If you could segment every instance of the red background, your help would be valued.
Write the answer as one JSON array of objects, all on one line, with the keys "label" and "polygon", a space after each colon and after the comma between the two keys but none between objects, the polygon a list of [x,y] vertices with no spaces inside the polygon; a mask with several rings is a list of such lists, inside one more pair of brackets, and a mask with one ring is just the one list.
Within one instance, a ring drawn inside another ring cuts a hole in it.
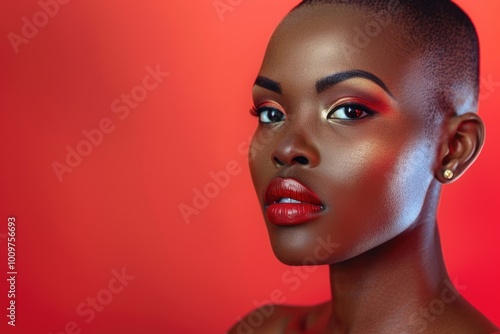
[{"label": "red background", "polygon": [[[285,292],[286,303],[314,303],[328,299],[327,268],[319,268],[294,291],[280,277],[289,268],[279,263],[272,254],[249,175],[246,158],[242,152],[257,123],[249,114],[252,84],[270,34],[283,15],[299,1],[295,0],[279,1],[230,1],[232,10],[218,16],[213,1],[72,1],[59,7],[59,12],[15,53],[6,35],[11,31],[20,35],[24,16],[31,21],[41,7],[35,0],[4,3],[0,12],[1,53],[0,92],[1,110],[0,133],[0,277],[6,276],[6,247],[7,217],[17,218],[17,328],[6,326],[7,286],[3,277],[0,282],[0,333],[62,333],[67,323],[73,320],[84,333],[221,333],[258,302],[269,299],[275,287]],[[498,246],[500,242],[500,185],[498,147],[500,140],[500,87],[483,84],[480,112],[487,126],[487,143],[478,161],[458,182],[445,187],[439,216],[445,256],[451,277],[465,289],[460,291],[493,321],[500,325]],[[500,2],[496,0],[459,0],[477,26],[482,45],[482,78],[500,82],[499,49],[498,45]],[[52,167],[54,160],[64,164],[67,146],[74,148],[85,138],[81,131],[95,129],[103,118],[109,118],[115,127],[71,173],[64,173],[60,183]],[[192,207],[196,189],[203,189],[211,180],[209,173],[222,171],[232,159],[242,168],[216,196],[186,224],[178,207],[183,203]],[[122,120],[110,109],[113,101],[142,83],[147,67],[157,67],[170,75]],[[75,311],[78,305],[107,287],[114,269],[136,277],[89,323]]]}]

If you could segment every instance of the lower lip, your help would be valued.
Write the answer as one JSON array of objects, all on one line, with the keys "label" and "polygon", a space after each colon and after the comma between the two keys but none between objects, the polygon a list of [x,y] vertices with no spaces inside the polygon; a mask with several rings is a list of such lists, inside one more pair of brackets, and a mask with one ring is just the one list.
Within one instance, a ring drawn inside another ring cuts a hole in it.
[{"label": "lower lip", "polygon": [[317,205],[305,203],[273,203],[267,207],[266,211],[267,217],[271,223],[278,225],[297,225],[309,222],[315,219],[319,216],[322,207]]}]

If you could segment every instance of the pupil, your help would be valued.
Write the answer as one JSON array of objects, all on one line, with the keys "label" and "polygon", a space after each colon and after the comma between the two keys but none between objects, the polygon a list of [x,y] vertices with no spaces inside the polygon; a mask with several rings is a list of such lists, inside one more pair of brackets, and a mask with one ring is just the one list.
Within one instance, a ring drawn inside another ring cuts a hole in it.
[{"label": "pupil", "polygon": [[352,118],[356,118],[360,116],[361,112],[361,111],[357,109],[352,107],[348,107],[346,113],[347,117]]},{"label": "pupil", "polygon": [[269,117],[271,121],[279,121],[280,119],[280,112],[276,110],[271,110],[270,113],[270,117]]}]

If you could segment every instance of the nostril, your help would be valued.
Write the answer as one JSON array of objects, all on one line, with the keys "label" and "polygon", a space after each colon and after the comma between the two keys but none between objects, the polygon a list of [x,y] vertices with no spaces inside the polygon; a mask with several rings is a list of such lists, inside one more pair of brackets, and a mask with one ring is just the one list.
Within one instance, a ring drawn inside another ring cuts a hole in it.
[{"label": "nostril", "polygon": [[281,160],[276,157],[273,158],[273,159],[277,165],[283,166],[284,164]]},{"label": "nostril", "polygon": [[293,161],[295,161],[300,164],[305,165],[309,164],[309,160],[305,157],[301,156],[296,156],[298,157],[293,158]]}]

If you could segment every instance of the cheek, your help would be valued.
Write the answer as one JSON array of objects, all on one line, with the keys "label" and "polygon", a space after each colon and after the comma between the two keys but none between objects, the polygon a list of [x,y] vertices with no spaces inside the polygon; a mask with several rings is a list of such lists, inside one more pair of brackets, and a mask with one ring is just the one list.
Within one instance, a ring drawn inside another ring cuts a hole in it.
[{"label": "cheek", "polygon": [[330,207],[332,222],[328,230],[334,230],[334,234],[342,235],[344,240],[350,240],[351,245],[357,245],[355,252],[361,252],[388,240],[401,232],[417,219],[424,202],[427,190],[432,179],[431,167],[432,153],[428,146],[417,141],[412,142],[409,138],[403,136],[396,142],[383,139],[360,142],[349,147],[339,145],[335,150],[338,154],[331,153],[323,162],[328,168],[322,170],[322,178],[329,179],[329,186],[325,194],[330,200]]},{"label": "cheek", "polygon": [[408,146],[405,151],[400,151],[395,162],[391,172],[387,174],[388,184],[387,192],[389,197],[397,210],[394,214],[402,226],[400,227],[405,229],[407,223],[411,223],[417,218],[421,211],[431,182],[433,178],[433,164],[435,153],[431,148],[431,145],[421,142]]},{"label": "cheek", "polygon": [[[274,137],[274,133],[269,129],[261,129],[257,128],[252,138],[249,149],[248,155],[250,163],[256,159],[262,159],[262,158],[270,148]],[[268,157],[269,155],[265,156]]]},{"label": "cheek", "polygon": [[[336,140],[323,151],[321,169],[322,177],[331,179],[337,189],[344,194],[349,194],[357,199],[382,204],[385,200],[388,204],[408,202],[406,199],[422,197],[422,190],[426,189],[432,178],[432,168],[435,153],[431,144],[423,134],[419,126],[411,125],[409,120],[399,120],[400,127],[395,128],[389,124],[385,127],[379,126],[355,133],[350,141],[346,135],[340,140]],[[409,196],[414,192],[418,192],[413,196]]]}]

